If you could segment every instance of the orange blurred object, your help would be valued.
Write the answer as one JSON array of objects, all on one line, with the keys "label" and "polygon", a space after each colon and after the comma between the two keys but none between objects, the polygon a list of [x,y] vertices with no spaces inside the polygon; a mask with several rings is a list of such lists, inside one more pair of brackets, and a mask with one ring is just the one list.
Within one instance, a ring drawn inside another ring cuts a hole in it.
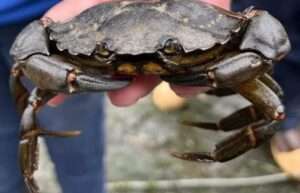
[{"label": "orange blurred object", "polygon": [[183,107],[186,103],[186,99],[181,97],[177,96],[174,92],[170,87],[168,83],[164,82],[163,82],[154,89],[152,97],[154,105],[160,110],[163,111],[172,111],[177,110]]},{"label": "orange blurred object", "polygon": [[276,141],[272,140],[271,145],[271,149],[274,159],[281,169],[287,174],[293,178],[297,180],[300,180],[300,150],[299,148],[295,150],[289,151],[280,151],[275,144],[275,142]]}]

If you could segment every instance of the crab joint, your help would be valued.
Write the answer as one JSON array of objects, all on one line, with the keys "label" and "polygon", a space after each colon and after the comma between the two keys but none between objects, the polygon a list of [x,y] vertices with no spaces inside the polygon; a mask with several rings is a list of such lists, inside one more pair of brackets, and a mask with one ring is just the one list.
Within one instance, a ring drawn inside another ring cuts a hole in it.
[{"label": "crab joint", "polygon": [[75,72],[73,71],[69,73],[67,77],[68,88],[70,93],[74,93],[76,90],[75,85],[77,76]]},{"label": "crab joint", "polygon": [[284,107],[285,106],[281,105],[275,110],[273,119],[276,120],[280,120],[278,121],[283,120],[284,120],[286,116],[284,112]]},{"label": "crab joint", "polygon": [[22,72],[19,68],[15,67],[11,69],[11,75],[15,77],[18,77],[22,75]]},{"label": "crab joint", "polygon": [[216,75],[214,71],[208,71],[207,74],[208,80],[209,78],[210,83],[213,88],[217,88],[218,86],[218,84],[216,80]]}]

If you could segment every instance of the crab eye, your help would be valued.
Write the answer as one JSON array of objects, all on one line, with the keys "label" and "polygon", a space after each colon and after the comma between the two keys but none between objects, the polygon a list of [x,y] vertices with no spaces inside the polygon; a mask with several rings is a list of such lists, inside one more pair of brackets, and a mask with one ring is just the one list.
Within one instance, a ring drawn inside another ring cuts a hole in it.
[{"label": "crab eye", "polygon": [[178,41],[179,40],[173,39],[169,39],[165,42],[163,50],[165,54],[172,55],[172,54],[176,54],[180,52],[181,52],[181,46]]},{"label": "crab eye", "polygon": [[110,50],[109,51],[107,44],[105,43],[103,43],[99,45],[97,50],[96,52],[100,57],[107,58],[112,54]]}]

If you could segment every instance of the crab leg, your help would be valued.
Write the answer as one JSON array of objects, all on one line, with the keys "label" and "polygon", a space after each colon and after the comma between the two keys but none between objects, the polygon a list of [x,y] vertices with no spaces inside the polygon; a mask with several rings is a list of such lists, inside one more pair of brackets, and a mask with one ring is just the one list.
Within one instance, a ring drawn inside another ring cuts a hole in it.
[{"label": "crab leg", "polygon": [[281,87],[269,74],[266,73],[264,74],[263,75],[259,77],[259,81],[260,80],[267,86],[271,89],[281,98],[284,96],[284,93],[282,88]]},{"label": "crab leg", "polygon": [[253,106],[248,106],[244,108],[243,108],[224,118],[217,123],[203,122],[198,122],[184,121],[183,124],[185,125],[197,127],[205,129],[219,131],[217,130],[224,131],[230,131],[244,128],[254,123],[260,122],[260,121],[264,120],[265,116]]},{"label": "crab leg", "polygon": [[214,152],[198,152],[192,153],[194,152],[182,153],[172,153],[173,156],[177,158],[190,161],[205,162],[207,161],[212,162],[224,162],[232,159],[250,150],[259,146],[265,141],[270,139],[277,130],[278,125],[279,125],[277,121],[274,121],[266,125],[266,123],[264,122],[257,123],[253,125],[248,127],[240,132],[229,137],[222,142],[216,145]]},{"label": "crab leg", "polygon": [[234,89],[240,94],[254,104],[257,108],[258,109],[265,114],[265,116],[272,120],[281,120],[285,118],[284,109],[284,107],[279,97],[274,92],[274,91],[267,86],[261,81],[259,79],[255,79],[253,80],[245,83]]},{"label": "crab leg", "polygon": [[20,77],[21,79],[22,73],[22,72],[19,66],[20,66],[19,64],[15,64],[12,68],[11,72],[10,81],[10,91],[12,96],[15,100],[16,105],[18,109],[18,112],[22,113],[23,112],[25,108],[27,103],[27,99],[29,96],[29,94],[27,90],[21,82]]},{"label": "crab leg", "polygon": [[193,126],[201,127],[212,130],[218,130],[229,131],[241,128],[247,128],[223,141],[217,145],[215,151],[211,153],[173,153],[174,156],[181,159],[195,161],[218,161],[223,162],[232,159],[253,148],[255,148],[271,137],[276,131],[275,126],[277,126],[280,120],[284,119],[284,107],[281,102],[279,96],[276,95],[273,90],[268,87],[260,79],[255,79],[239,86],[236,91],[253,103],[254,105],[242,109],[223,119],[218,123],[192,122],[184,122],[185,124]]},{"label": "crab leg", "polygon": [[42,106],[50,99],[56,95],[51,92],[46,91],[35,88],[28,99],[28,103],[22,115],[20,126],[21,128],[20,154],[20,160],[21,168],[26,186],[29,193],[38,193],[38,187],[33,177],[34,172],[38,167],[38,137],[42,135],[47,135],[65,137],[71,137],[79,135],[80,133],[79,131],[57,132],[44,130],[39,128],[37,124],[36,117],[36,113],[38,109]]},{"label": "crab leg", "polygon": [[[29,193],[38,193],[38,187],[33,179],[33,175],[38,166],[38,137],[46,135],[48,136],[69,137],[80,135],[80,131],[58,132],[45,130],[38,127],[36,121],[36,111],[59,92],[64,92],[69,93],[89,91],[103,91],[121,88],[129,84],[129,81],[125,80],[115,80],[94,75],[95,74],[84,73],[74,68],[71,64],[61,61],[58,57],[41,55],[32,55],[25,63],[17,64],[13,67],[10,82],[11,92],[17,104],[19,111],[22,115],[20,127],[21,127],[20,158],[21,167],[27,189]],[[23,85],[20,79],[23,74],[30,78],[40,89],[34,89],[29,97],[27,89]],[[42,76],[36,76],[36,74],[40,74]],[[50,90],[54,92],[46,91]]]},{"label": "crab leg", "polygon": [[[218,126],[227,130],[231,130],[227,127],[230,127],[229,123],[232,121],[234,122],[235,117],[241,120],[244,116],[251,117],[253,112],[261,118],[263,118],[263,113],[266,119],[277,120],[281,120],[285,118],[284,111],[284,107],[279,97],[275,92],[277,91],[280,95],[281,88],[272,82],[269,82],[270,86],[275,85],[272,89],[268,87],[265,83],[258,79],[254,79],[254,80],[246,82],[240,85],[236,88],[233,88],[233,90],[240,94],[253,103],[255,107],[255,112],[252,107],[241,110],[233,114],[219,123],[222,124]],[[196,123],[186,122],[190,125],[203,126],[205,127],[203,122]],[[241,124],[241,126],[244,124],[250,124],[249,120],[244,120],[235,124]],[[205,124],[207,127],[208,125],[206,122]],[[273,80],[272,78],[268,80]],[[229,90],[225,90],[226,92]]]},{"label": "crab leg", "polygon": [[[249,106],[242,109],[234,113],[223,119],[219,123],[198,122],[194,122],[186,121],[182,122],[186,125],[198,127],[206,129],[215,130],[229,131],[242,128],[248,125],[266,118],[269,119],[262,113],[268,108],[274,109],[272,110],[268,110],[265,112],[275,111],[268,116],[275,119],[280,119],[285,116],[280,112],[276,112],[276,108],[280,111],[281,105],[279,98],[283,96],[283,92],[281,88],[275,80],[267,74],[265,74],[257,80],[256,80],[251,83],[249,83],[242,85],[244,92],[243,92],[250,100],[255,99],[251,102],[259,101],[261,102],[257,102],[264,108],[259,110],[253,106]],[[208,94],[213,94],[219,96],[225,96],[230,95],[235,93],[230,89],[222,89],[217,89],[213,90]],[[257,92],[249,92],[248,88],[252,83],[252,87],[256,87]],[[274,114],[281,114],[282,117],[274,118]],[[272,104],[273,102],[273,107],[268,107],[266,106]],[[264,95],[270,95],[268,96],[262,96]],[[259,92],[257,89],[260,89]],[[270,99],[270,101],[267,100]]]}]

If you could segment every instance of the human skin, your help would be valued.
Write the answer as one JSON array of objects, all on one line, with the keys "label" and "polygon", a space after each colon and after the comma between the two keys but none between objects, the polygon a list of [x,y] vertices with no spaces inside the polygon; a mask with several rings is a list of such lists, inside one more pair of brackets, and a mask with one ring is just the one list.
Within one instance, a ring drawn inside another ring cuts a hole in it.
[{"label": "human skin", "polygon": [[[114,91],[108,92],[108,95],[112,104],[122,107],[129,106],[134,104],[141,98],[148,95],[161,81],[158,76],[137,76],[130,85],[125,88]],[[57,22],[63,22],[68,20],[82,12],[82,11],[100,3],[111,1],[112,0],[63,0],[47,11],[44,17],[48,17]],[[177,95],[185,97],[193,96],[200,93],[209,90],[205,87],[191,87],[171,85],[171,87]],[[228,9],[231,2],[229,0],[202,0],[219,6]],[[64,100],[65,96],[61,95],[56,97],[49,102],[49,104],[54,106],[60,104]]]}]

